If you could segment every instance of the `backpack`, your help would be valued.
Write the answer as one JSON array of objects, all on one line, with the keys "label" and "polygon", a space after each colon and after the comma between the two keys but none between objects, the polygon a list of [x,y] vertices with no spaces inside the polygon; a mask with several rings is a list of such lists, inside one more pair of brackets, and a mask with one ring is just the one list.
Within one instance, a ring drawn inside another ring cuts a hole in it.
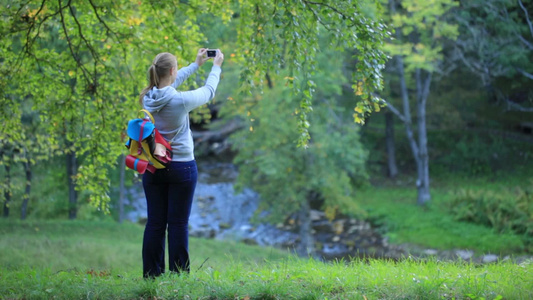
[{"label": "backpack", "polygon": [[127,134],[129,138],[125,146],[129,149],[129,153],[126,157],[126,166],[131,169],[143,174],[147,170],[154,174],[156,169],[164,169],[172,159],[172,151],[170,145],[155,127],[153,116],[146,110],[143,109],[139,111],[144,113],[146,117],[129,120],[127,128]]}]

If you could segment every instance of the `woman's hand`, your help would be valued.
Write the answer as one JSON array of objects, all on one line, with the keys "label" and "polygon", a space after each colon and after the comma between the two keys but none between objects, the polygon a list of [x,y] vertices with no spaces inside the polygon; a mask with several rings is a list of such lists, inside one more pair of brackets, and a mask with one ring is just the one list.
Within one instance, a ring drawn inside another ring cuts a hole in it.
[{"label": "woman's hand", "polygon": [[206,54],[207,50],[206,48],[200,48],[197,53],[196,62],[198,66],[201,66],[209,59]]},{"label": "woman's hand", "polygon": [[218,49],[216,51],[216,55],[213,62],[214,65],[221,67],[222,64],[224,60],[224,54],[220,51],[222,50]]}]

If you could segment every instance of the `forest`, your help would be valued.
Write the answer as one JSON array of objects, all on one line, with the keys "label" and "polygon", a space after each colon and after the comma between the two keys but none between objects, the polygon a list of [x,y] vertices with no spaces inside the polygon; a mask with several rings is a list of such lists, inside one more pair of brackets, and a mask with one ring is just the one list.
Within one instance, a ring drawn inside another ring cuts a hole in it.
[{"label": "forest", "polygon": [[[358,195],[399,185],[413,191],[408,202],[423,208],[433,205],[433,186],[453,185],[452,213],[458,220],[476,223],[524,237],[524,252],[532,251],[533,222],[533,2],[522,0],[388,0],[328,1],[291,0],[255,1],[210,0],[136,1],[63,0],[18,1],[0,0],[0,106],[3,125],[0,129],[0,186],[4,218],[15,219],[111,218],[122,222],[124,213],[123,194],[139,177],[124,167],[124,131],[128,120],[138,116],[138,95],[146,83],[146,71],[153,56],[160,52],[174,52],[181,67],[191,63],[198,48],[219,48],[227,55],[216,99],[190,115],[199,159],[229,160],[239,167],[236,189],[253,188],[261,197],[260,210],[270,210],[264,221],[279,222],[291,215],[298,215],[303,241],[309,235],[310,209],[319,209],[332,219],[341,213],[364,218],[369,216],[369,201],[379,207],[379,194],[363,201]],[[186,83],[189,90],[202,85],[207,68]],[[489,194],[482,192],[487,186],[515,178],[503,189]],[[472,178],[486,179],[479,190],[470,188]]]}]

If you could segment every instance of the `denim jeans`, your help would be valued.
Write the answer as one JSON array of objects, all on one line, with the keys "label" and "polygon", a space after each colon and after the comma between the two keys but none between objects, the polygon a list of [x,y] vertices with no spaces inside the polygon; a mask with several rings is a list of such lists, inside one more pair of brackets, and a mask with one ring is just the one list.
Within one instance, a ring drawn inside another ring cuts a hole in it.
[{"label": "denim jeans", "polygon": [[169,270],[173,272],[190,272],[188,248],[188,223],[195,189],[197,181],[197,166],[195,160],[187,162],[171,162],[167,168],[156,170],[154,174],[148,172],[144,173],[142,181],[147,203],[147,212],[148,218],[144,233],[142,253],[143,263],[143,277],[157,277],[165,272],[165,236],[168,229]]}]

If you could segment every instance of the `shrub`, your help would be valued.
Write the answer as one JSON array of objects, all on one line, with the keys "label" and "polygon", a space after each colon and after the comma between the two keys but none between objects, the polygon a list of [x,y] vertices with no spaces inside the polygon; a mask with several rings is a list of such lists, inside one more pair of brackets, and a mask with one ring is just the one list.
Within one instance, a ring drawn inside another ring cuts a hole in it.
[{"label": "shrub", "polygon": [[[514,190],[507,190],[499,192],[493,191],[478,191],[461,189],[452,197],[449,203],[449,208],[457,220],[481,224],[493,228],[499,232],[515,233],[529,237],[533,236],[533,181],[532,186],[524,189],[518,187]],[[533,240],[529,238],[528,244],[532,244]]]}]

